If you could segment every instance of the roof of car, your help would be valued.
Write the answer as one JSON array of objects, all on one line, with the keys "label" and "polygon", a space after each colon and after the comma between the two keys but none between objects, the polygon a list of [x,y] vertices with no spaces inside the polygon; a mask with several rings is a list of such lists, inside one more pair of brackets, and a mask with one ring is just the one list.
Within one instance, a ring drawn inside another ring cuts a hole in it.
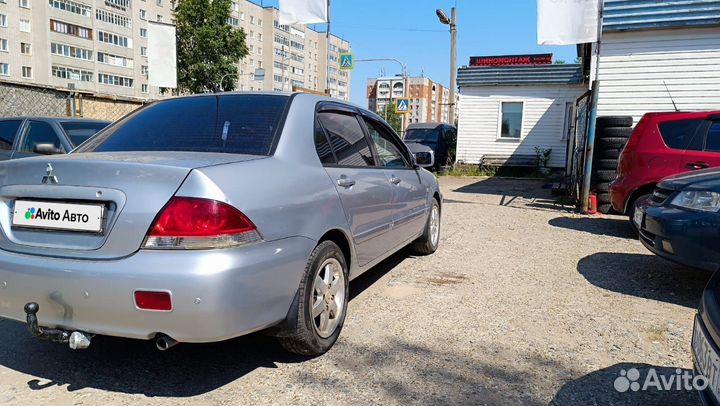
[{"label": "roof of car", "polygon": [[423,123],[415,123],[408,125],[407,130],[414,129],[435,129],[441,126],[447,126],[454,127],[451,125],[446,123],[436,122],[427,122]]},{"label": "roof of car", "polygon": [[108,123],[112,122],[108,120],[92,119],[87,118],[67,117],[54,117],[32,116],[13,116],[11,117],[0,117],[0,120],[13,120],[22,119],[20,120],[28,119],[42,121],[65,122],[87,122]]}]

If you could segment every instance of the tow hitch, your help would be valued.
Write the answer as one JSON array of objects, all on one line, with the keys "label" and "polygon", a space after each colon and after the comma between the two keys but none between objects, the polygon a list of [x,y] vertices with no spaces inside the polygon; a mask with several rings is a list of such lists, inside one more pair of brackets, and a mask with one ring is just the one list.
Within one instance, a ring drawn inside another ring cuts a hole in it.
[{"label": "tow hitch", "polygon": [[88,348],[93,336],[83,332],[77,331],[71,332],[59,329],[41,328],[38,323],[36,314],[39,310],[39,305],[34,302],[29,302],[24,306],[24,310],[27,316],[27,322],[30,333],[35,337],[53,342],[68,344],[70,348],[75,350]]}]

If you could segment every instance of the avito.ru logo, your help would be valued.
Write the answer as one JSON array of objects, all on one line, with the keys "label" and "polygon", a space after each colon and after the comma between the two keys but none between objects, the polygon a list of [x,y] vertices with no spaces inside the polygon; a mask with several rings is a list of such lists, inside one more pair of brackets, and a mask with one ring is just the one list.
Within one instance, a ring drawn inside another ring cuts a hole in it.
[{"label": "avito.ru logo", "polygon": [[28,208],[25,214],[25,218],[29,220],[34,219],[35,217],[35,209],[34,207],[32,208]]}]

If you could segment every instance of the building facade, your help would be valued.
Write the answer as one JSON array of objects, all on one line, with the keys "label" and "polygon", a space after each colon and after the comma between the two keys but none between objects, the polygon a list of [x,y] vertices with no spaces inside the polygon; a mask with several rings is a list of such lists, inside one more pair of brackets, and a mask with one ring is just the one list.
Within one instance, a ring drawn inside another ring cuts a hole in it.
[{"label": "building facade", "polygon": [[[66,89],[73,87],[80,92],[142,100],[150,100],[162,97],[159,88],[148,85],[147,37],[149,20],[173,24],[173,10],[175,3],[170,0],[0,0],[0,82],[35,85],[56,89]],[[350,96],[350,73],[338,69],[339,53],[351,52],[350,43],[331,34],[329,46],[325,35],[302,26],[278,26],[278,12],[276,8],[261,6],[247,0],[238,0],[232,3],[232,9],[228,24],[246,31],[249,54],[238,63],[240,75],[237,90],[280,90],[291,91],[294,87],[323,92],[329,86],[332,96],[347,100]],[[264,68],[266,73],[264,81],[256,81],[253,74],[257,68]]]},{"label": "building facade", "polygon": [[440,84],[426,77],[411,77],[405,78],[397,76],[368,79],[367,85],[368,109],[377,112],[382,112],[391,101],[398,98],[409,98],[409,111],[404,122],[405,126],[413,123],[436,122],[448,123],[449,117],[449,89]]}]

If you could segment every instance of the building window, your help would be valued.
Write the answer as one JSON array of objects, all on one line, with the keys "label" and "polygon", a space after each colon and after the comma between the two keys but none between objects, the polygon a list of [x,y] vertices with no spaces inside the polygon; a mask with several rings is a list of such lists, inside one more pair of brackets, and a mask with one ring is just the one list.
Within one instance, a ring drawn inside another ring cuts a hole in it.
[{"label": "building window", "polygon": [[30,20],[24,19],[20,19],[19,24],[19,28],[21,32],[27,32],[27,33],[31,32],[31,24]]},{"label": "building window", "polygon": [[23,54],[29,55],[32,53],[31,50],[31,44],[27,43],[21,42],[20,46],[22,55]]},{"label": "building window", "polygon": [[7,76],[10,74],[9,71],[9,64],[5,63],[0,63],[0,75],[4,75]]},{"label": "building window", "polygon": [[162,7],[163,5],[163,0],[156,0],[156,5]]},{"label": "building window", "polygon": [[83,38],[88,39],[92,39],[92,30],[90,29],[67,23],[62,22],[55,20],[50,20],[50,27],[51,31],[62,33]]},{"label": "building window", "polygon": [[131,78],[115,75],[100,73],[98,73],[98,82],[104,84],[114,86],[129,87],[133,87],[133,79]]},{"label": "building window", "polygon": [[232,10],[236,12],[240,10],[240,4],[236,2],[232,2]]},{"label": "building window", "polygon": [[106,32],[98,31],[98,41],[115,45],[128,48],[132,48],[132,39],[122,36]]},{"label": "building window", "polygon": [[87,5],[67,0],[49,0],[49,5],[54,8],[65,11],[89,17],[91,16],[91,7]]},{"label": "building window", "polygon": [[164,17],[163,16],[158,14],[157,17],[157,22],[162,22],[164,21]]},{"label": "building window", "polygon": [[22,77],[28,79],[32,79],[32,68],[28,66],[22,66]]},{"label": "building window", "polygon": [[234,17],[228,17],[227,21],[227,25],[228,24],[232,26],[236,26],[235,27],[239,26],[239,19]]},{"label": "building window", "polygon": [[149,93],[149,88],[148,84],[142,84],[141,87],[141,92],[144,93]]},{"label": "building window", "polygon": [[106,0],[104,1],[105,5],[121,10],[126,11],[129,7],[130,9],[130,4],[131,0]]},{"label": "building window", "polygon": [[140,52],[141,56],[147,56],[147,47],[142,46],[140,49]]},{"label": "building window", "polygon": [[19,0],[19,7],[24,8],[30,9],[30,0]]},{"label": "building window", "polygon": [[120,56],[113,55],[101,52],[98,52],[97,56],[98,62],[105,64],[118,66],[130,68],[134,67],[133,59]]},{"label": "building window", "polygon": [[0,38],[0,51],[7,52],[9,51],[8,44],[8,40],[3,38]]},{"label": "building window", "polygon": [[147,65],[141,65],[141,74],[144,75],[148,75],[149,70]]},{"label": "building window", "polygon": [[93,72],[89,71],[66,67],[60,66],[52,66],[52,76],[59,78],[65,79],[76,80],[87,82],[92,82]]},{"label": "building window", "polygon": [[254,16],[250,16],[250,24],[254,24],[255,23],[255,19]]},{"label": "building window", "polygon": [[501,122],[499,134],[501,138],[521,139],[521,135],[523,114],[523,102],[501,102]]},{"label": "building window", "polygon": [[147,38],[147,29],[145,28],[140,28],[140,37]]},{"label": "building window", "polygon": [[146,20],[147,18],[147,14],[146,10],[142,9],[140,9],[139,12],[139,18],[142,20]]},{"label": "building window", "polygon": [[125,16],[99,9],[96,9],[96,19],[101,21],[127,28],[129,28],[132,26],[130,18]]},{"label": "building window", "polygon": [[64,44],[55,43],[51,43],[51,54],[85,60],[92,60],[93,51],[91,50]]},{"label": "building window", "polygon": [[0,27],[4,27],[7,28],[8,26],[8,20],[6,15],[4,14],[0,14]]}]

